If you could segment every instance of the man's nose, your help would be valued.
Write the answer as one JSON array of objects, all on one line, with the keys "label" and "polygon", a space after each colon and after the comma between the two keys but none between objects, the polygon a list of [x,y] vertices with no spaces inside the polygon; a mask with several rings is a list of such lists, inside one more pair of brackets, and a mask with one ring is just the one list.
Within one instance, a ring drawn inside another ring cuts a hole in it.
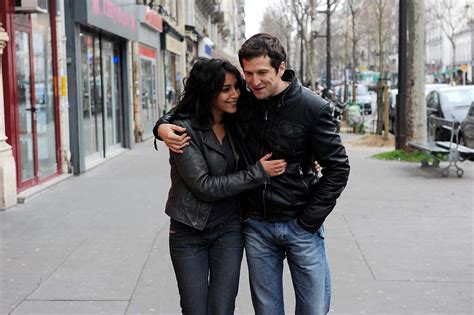
[{"label": "man's nose", "polygon": [[258,86],[260,84],[261,80],[256,76],[255,75],[252,79],[252,80],[251,84],[255,86]]}]

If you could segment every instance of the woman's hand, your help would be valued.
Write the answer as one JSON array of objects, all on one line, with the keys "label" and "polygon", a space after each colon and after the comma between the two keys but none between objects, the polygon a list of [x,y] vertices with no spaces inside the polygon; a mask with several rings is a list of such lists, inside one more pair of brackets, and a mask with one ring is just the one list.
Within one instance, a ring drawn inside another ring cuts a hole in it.
[{"label": "woman's hand", "polygon": [[191,138],[185,133],[186,129],[182,127],[172,124],[160,124],[158,128],[158,134],[165,144],[172,152],[179,153],[183,153],[183,148],[188,145]]},{"label": "woman's hand", "polygon": [[266,173],[271,177],[273,177],[281,175],[285,172],[287,166],[287,162],[286,161],[282,159],[276,160],[269,160],[272,155],[272,153],[268,153],[259,160],[263,167]]},{"label": "woman's hand", "polygon": [[317,174],[319,174],[320,170],[321,172],[321,167],[317,161],[314,161],[312,167],[313,171]]}]

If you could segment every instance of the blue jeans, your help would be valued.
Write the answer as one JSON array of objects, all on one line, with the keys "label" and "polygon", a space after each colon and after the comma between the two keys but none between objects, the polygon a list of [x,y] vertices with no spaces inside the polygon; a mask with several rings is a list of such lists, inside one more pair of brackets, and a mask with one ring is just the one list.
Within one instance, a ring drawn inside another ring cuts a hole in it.
[{"label": "blue jeans", "polygon": [[313,314],[321,315],[329,312],[331,290],[330,285],[330,276],[324,243],[323,226],[317,233],[313,234],[304,229],[294,220],[283,222],[272,222],[249,219],[244,223],[245,248],[248,265],[253,306],[257,315],[269,314],[274,315],[284,314],[283,287],[282,283],[283,261],[287,258],[296,298],[296,307],[295,314],[309,315]]},{"label": "blue jeans", "polygon": [[244,242],[241,223],[239,219],[232,219],[217,226],[201,231],[185,226],[170,226],[169,244],[171,257],[178,285],[181,306],[183,314],[205,315],[210,314],[234,314],[235,302],[238,290],[241,264]]}]

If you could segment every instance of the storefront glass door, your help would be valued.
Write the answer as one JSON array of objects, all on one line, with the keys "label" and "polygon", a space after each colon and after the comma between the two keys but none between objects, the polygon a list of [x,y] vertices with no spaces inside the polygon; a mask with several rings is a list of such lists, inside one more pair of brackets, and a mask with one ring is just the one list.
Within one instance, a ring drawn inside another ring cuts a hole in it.
[{"label": "storefront glass door", "polygon": [[31,14],[30,16],[16,15],[14,19],[15,23],[15,54],[17,91],[18,117],[18,148],[17,153],[19,157],[18,161],[19,185],[20,189],[30,187],[58,173],[58,145],[56,113],[56,102],[54,92],[52,38],[50,14]]},{"label": "storefront glass door", "polygon": [[35,108],[32,103],[32,83],[30,57],[30,33],[23,31],[15,31],[16,57],[17,83],[19,118],[19,128],[20,134],[19,139],[21,166],[21,182],[31,181],[35,179],[35,152],[36,140],[35,133],[33,129],[36,118]]},{"label": "storefront glass door", "polygon": [[81,30],[81,51],[83,116],[83,143],[86,161],[86,165],[93,161],[106,156],[117,149],[122,147],[123,137],[123,128],[121,86],[119,48],[118,44],[106,39],[102,39],[98,36]]},{"label": "storefront glass door", "polygon": [[104,84],[103,86],[104,100],[105,108],[104,106],[105,122],[105,128],[104,128],[106,143],[106,153],[113,151],[113,150],[121,147],[122,137],[122,122],[120,89],[120,73],[118,49],[114,43],[107,40],[102,40],[103,48],[102,52]]},{"label": "storefront glass door", "polygon": [[154,125],[158,116],[158,111],[156,99],[156,64],[155,60],[145,59],[147,58],[141,58],[141,100],[142,104],[141,109],[141,121],[145,136],[146,135],[151,133]]},{"label": "storefront glass door", "polygon": [[54,174],[57,170],[58,166],[57,161],[56,124],[55,113],[55,104],[53,82],[53,70],[51,38],[51,31],[49,19],[49,15],[41,14],[31,14],[33,29],[33,43],[34,65],[35,98],[36,120],[36,127],[38,146],[39,174],[40,178]]},{"label": "storefront glass door", "polygon": [[86,33],[81,33],[82,82],[83,118],[83,146],[86,159],[97,158],[103,156],[103,142],[101,129],[102,123],[102,107],[101,78],[100,74],[101,70],[100,55],[100,44],[99,39],[92,36]]}]

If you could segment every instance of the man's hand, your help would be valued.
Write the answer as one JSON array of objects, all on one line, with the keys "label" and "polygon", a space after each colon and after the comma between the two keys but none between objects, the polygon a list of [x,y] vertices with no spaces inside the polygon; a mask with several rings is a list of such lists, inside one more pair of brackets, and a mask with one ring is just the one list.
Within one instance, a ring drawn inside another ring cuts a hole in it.
[{"label": "man's hand", "polygon": [[158,128],[158,133],[159,137],[163,140],[165,144],[172,152],[177,153],[183,153],[183,148],[188,145],[191,138],[185,133],[186,129],[177,125],[171,124],[160,124]]}]

